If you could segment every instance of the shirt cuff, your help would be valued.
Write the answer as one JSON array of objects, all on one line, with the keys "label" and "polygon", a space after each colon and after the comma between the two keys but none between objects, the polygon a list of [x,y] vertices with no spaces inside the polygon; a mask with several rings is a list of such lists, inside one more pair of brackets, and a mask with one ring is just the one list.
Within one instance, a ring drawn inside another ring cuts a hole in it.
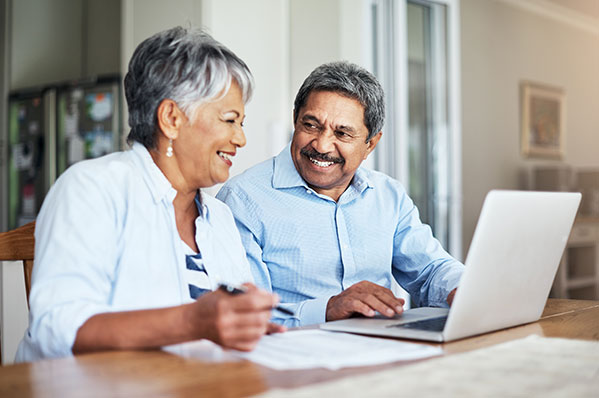
[{"label": "shirt cuff", "polygon": [[462,274],[461,272],[459,273],[455,273],[451,275],[448,279],[447,286],[447,296],[453,290],[459,286],[460,279],[461,279]]},{"label": "shirt cuff", "polygon": [[308,325],[324,323],[326,320],[326,310],[328,302],[332,295],[318,298],[305,301],[301,307],[299,316],[300,320],[300,326],[304,326]]},{"label": "shirt cuff", "polygon": [[453,269],[449,272],[443,276],[443,282],[434,290],[433,299],[429,301],[428,306],[439,307],[443,307],[448,308],[449,306],[447,299],[452,290],[459,286],[460,280],[463,274],[464,267],[462,266]]}]

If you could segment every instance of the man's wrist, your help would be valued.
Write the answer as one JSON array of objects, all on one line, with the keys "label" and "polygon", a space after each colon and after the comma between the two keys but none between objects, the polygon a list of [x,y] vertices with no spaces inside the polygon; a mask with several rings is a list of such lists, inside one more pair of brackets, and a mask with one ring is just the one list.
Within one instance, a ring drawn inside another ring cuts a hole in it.
[{"label": "man's wrist", "polygon": [[327,307],[329,301],[332,296],[326,296],[314,299],[306,300],[300,308],[296,311],[296,315],[300,320],[300,326],[323,323],[326,321],[326,317]]}]

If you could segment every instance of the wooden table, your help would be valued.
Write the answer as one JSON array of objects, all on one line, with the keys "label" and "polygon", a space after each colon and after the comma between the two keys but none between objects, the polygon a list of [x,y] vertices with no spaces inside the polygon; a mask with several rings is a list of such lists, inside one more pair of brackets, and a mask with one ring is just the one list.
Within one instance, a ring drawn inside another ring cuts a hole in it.
[{"label": "wooden table", "polygon": [[[410,361],[371,367],[353,368],[336,371],[317,369],[298,371],[276,371],[243,361],[222,363],[197,359],[184,358],[162,351],[157,350],[138,352],[131,351],[88,354],[74,357],[41,361],[34,363],[13,365],[0,368],[0,397],[82,397],[97,396],[101,397],[162,396],[176,397],[196,396],[235,397],[256,394],[274,387],[293,387],[398,366],[409,366]],[[447,355],[488,346],[534,334],[549,337],[563,337],[590,340],[599,340],[599,301],[549,299],[542,317],[538,322],[441,345]]]}]

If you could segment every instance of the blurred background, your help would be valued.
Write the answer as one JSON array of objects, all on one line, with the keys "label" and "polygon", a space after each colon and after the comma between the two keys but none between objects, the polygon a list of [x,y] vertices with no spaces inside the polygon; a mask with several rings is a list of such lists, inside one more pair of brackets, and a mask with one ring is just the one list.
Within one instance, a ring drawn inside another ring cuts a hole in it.
[{"label": "blurred background", "polygon": [[[128,129],[122,82],[132,50],[144,39],[158,31],[178,25],[204,28],[245,60],[256,78],[256,92],[246,109],[247,146],[239,152],[232,170],[232,176],[279,152],[292,137],[292,101],[305,76],[323,62],[345,59],[366,67],[380,79],[386,91],[388,114],[381,142],[366,164],[401,180],[418,206],[423,220],[431,225],[435,235],[455,257],[464,260],[485,195],[491,189],[539,189],[583,192],[583,203],[552,293],[556,297],[599,298],[599,18],[599,0],[105,0],[0,0],[0,232],[33,220],[51,183],[72,163],[124,148]],[[207,191],[214,195],[218,186]]]}]

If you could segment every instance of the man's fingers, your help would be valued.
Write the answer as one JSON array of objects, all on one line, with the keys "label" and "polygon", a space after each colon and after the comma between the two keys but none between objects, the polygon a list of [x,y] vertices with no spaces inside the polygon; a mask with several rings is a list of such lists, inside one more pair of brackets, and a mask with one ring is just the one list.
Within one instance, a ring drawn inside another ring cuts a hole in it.
[{"label": "man's fingers", "polygon": [[390,313],[387,311],[383,312],[377,309],[380,313],[387,315],[392,316],[396,313],[398,314],[403,312],[403,306],[405,302],[403,299],[395,297],[390,290],[385,289],[385,291],[375,291],[374,296],[388,308],[392,312]]},{"label": "man's fingers", "polygon": [[374,311],[376,311],[386,316],[391,317],[396,313],[395,309],[386,305],[386,304],[373,295],[367,294],[362,297],[361,300]]},{"label": "man's fingers", "polygon": [[375,309],[374,309],[362,299],[355,298],[348,301],[348,306],[345,311],[346,315],[345,317],[349,316],[353,313],[359,313],[367,317],[371,317],[375,315]]},{"label": "man's fingers", "polygon": [[[363,299],[374,309],[384,315],[390,316],[403,312],[403,308],[404,300],[396,297],[391,290],[371,282],[367,281],[363,281],[349,288],[348,291],[352,289],[364,295],[369,295],[376,298],[376,300],[368,299]],[[383,305],[382,307],[377,301],[381,302]]]},{"label": "man's fingers", "polygon": [[388,289],[368,281],[362,281],[352,286],[338,295],[331,298],[327,306],[327,312],[326,317],[327,321],[347,318],[353,313],[358,313],[370,317],[375,315],[375,310],[383,315],[390,317],[403,312],[403,308],[404,300],[394,296],[392,292]]}]

